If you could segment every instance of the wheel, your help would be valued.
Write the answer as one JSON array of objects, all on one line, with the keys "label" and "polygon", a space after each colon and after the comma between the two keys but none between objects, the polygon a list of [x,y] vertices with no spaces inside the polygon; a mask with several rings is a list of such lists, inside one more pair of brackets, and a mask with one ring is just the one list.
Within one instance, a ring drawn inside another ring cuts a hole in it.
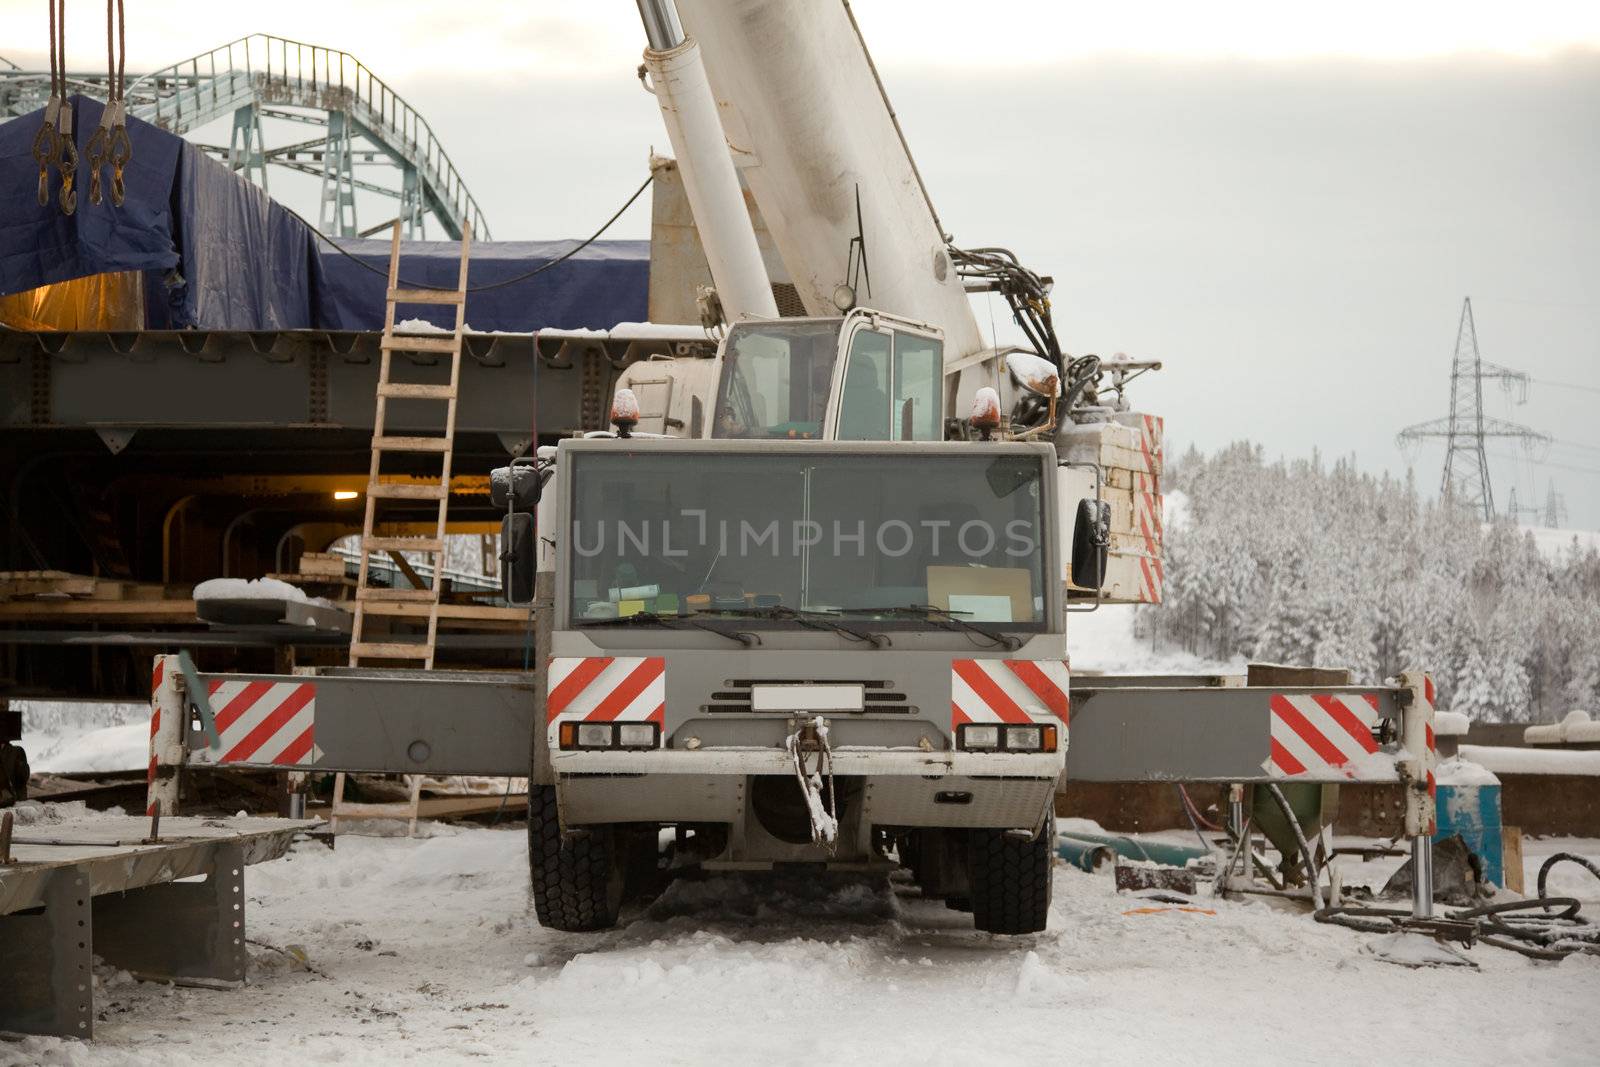
[{"label": "wheel", "polygon": [[1051,898],[1054,820],[1049,817],[1032,840],[1018,840],[999,830],[971,830],[969,837],[969,855],[972,910],[976,929],[999,934],[1022,934],[1038,932],[1046,928]]},{"label": "wheel", "polygon": [[30,768],[25,751],[18,745],[0,741],[0,803],[13,804],[27,799]]},{"label": "wheel", "polygon": [[557,811],[556,789],[552,786],[532,786],[529,793],[529,864],[537,919],[542,926],[563,931],[578,932],[605,930],[616,924],[623,898],[625,872],[614,827],[607,825],[587,826],[563,839]]}]

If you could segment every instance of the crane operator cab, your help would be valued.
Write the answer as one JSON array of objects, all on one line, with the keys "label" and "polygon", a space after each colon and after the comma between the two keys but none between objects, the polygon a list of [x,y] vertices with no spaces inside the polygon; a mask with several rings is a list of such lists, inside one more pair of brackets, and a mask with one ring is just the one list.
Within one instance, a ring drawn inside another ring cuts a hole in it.
[{"label": "crane operator cab", "polygon": [[721,347],[714,409],[705,435],[713,439],[932,441],[943,440],[943,339],[939,328],[860,308],[843,318],[766,320],[732,325]]}]

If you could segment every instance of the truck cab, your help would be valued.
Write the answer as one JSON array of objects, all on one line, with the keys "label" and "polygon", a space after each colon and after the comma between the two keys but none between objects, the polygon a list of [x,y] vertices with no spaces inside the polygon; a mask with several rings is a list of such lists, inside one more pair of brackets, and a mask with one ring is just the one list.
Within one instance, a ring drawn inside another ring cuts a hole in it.
[{"label": "truck cab", "polygon": [[[713,360],[688,356],[632,364],[617,383],[637,395],[641,408],[640,431],[708,440],[773,440],[938,441],[948,436],[946,422],[957,405],[954,387],[960,375],[947,375],[944,334],[937,326],[871,309],[858,308],[838,317],[744,320],[727,327]],[[985,365],[1000,362],[992,357],[964,382],[967,393],[999,377]]]},{"label": "truck cab", "polygon": [[[547,762],[533,783],[564,832],[532,857],[541,920],[564,929],[613,922],[622,891],[580,890],[573,872],[588,865],[624,873],[666,827],[676,831],[679,858],[722,869],[767,869],[777,864],[885,871],[909,855],[925,892],[973,909],[979,928],[1014,933],[1043,928],[1048,901],[1051,806],[1066,749],[1067,673],[1053,447],[1038,443],[804,439],[848,423],[854,398],[848,390],[823,409],[773,406],[742,436],[698,441],[612,437],[565,440],[556,451],[554,480],[539,501],[540,530],[557,532],[546,545],[550,638],[543,716]],[[936,339],[907,332],[897,379],[896,332],[854,320],[842,346],[843,321],[799,324],[776,343],[752,327],[735,359],[755,358],[748,396],[788,401],[776,384],[809,370],[803,360],[844,349],[847,365],[828,369],[835,381],[859,355],[888,382],[870,416],[873,427],[891,425],[891,408],[914,428],[935,425],[912,371]]]},{"label": "truck cab", "polygon": [[841,318],[784,319],[739,323],[730,328],[720,348],[717,397],[706,435],[712,439],[739,440],[803,439],[818,440],[936,441],[944,439],[942,392],[944,343],[937,327],[870,310],[857,310]]}]

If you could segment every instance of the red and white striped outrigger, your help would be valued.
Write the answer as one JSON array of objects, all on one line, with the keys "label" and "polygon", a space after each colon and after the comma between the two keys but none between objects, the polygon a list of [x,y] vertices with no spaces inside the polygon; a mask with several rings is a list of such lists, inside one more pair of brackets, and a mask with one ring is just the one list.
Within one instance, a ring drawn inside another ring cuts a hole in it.
[{"label": "red and white striped outrigger", "polygon": [[[950,660],[950,729],[989,724],[1056,723],[1069,781],[1398,782],[1405,786],[1405,833],[1412,838],[1424,888],[1431,885],[1429,840],[1435,827],[1433,685],[1422,671],[1407,672],[1383,686],[1249,686],[1205,680],[1086,677],[1069,689],[1067,661],[973,657]],[[543,714],[547,739],[565,722],[661,723],[671,662],[662,657],[559,657],[552,661],[548,701],[535,700],[536,686],[519,676],[408,678],[338,674],[236,677],[198,674],[176,654],[156,658],[153,675],[148,805],[168,815],[178,810],[178,771],[189,766],[398,773],[527,775],[533,716]],[[659,772],[674,754],[659,750],[638,756]],[[1417,889],[1416,914],[1431,915],[1431,893]]]}]

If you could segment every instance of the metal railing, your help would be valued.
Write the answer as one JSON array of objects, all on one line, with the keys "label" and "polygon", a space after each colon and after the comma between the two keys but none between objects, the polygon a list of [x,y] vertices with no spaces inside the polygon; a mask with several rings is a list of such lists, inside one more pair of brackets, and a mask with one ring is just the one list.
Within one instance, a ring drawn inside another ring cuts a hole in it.
[{"label": "metal railing", "polygon": [[[459,238],[462,223],[470,220],[476,239],[489,239],[490,231],[483,212],[428,122],[384,81],[348,52],[265,34],[252,34],[133,79],[125,90],[129,114],[181,136],[251,105],[262,108],[297,108],[346,113],[356,129],[397,165],[414,168],[425,204],[453,238]],[[0,83],[14,82],[9,91],[0,90],[13,114],[40,106],[48,88],[48,75],[38,74],[39,86],[32,85],[30,72],[0,72]],[[73,87],[97,96],[104,94],[105,74],[75,73],[68,76]],[[325,118],[303,116],[306,122],[325,123]],[[276,114],[277,118],[300,118],[291,114]]]}]

